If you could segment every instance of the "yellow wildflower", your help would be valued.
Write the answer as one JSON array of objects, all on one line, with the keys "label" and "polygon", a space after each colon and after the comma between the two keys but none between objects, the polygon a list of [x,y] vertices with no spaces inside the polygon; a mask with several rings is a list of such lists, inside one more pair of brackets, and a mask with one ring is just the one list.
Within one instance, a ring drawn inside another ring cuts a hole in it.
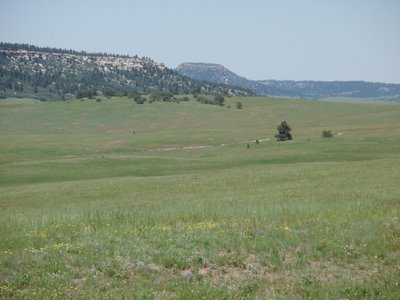
[{"label": "yellow wildflower", "polygon": [[214,228],[218,225],[216,223],[209,221],[211,222],[201,222],[187,225],[186,228],[188,230],[209,230]]},{"label": "yellow wildflower", "polygon": [[57,244],[53,244],[52,247],[54,249],[58,249],[65,248],[67,244],[61,243],[55,243]]},{"label": "yellow wildflower", "polygon": [[153,226],[153,230],[157,231],[168,232],[172,231],[172,230],[171,226],[167,225],[159,225],[154,227]]}]

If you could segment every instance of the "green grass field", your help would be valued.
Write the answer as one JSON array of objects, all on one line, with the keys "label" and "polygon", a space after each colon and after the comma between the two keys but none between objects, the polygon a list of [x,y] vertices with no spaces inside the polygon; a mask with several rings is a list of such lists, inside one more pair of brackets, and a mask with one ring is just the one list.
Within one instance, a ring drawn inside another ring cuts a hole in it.
[{"label": "green grass field", "polygon": [[[111,299],[400,299],[400,105],[325,102],[266,98],[238,98],[243,104],[243,110],[234,109],[237,98],[229,99],[224,107],[200,104],[192,99],[188,102],[133,105],[127,98],[43,103],[28,100],[2,100],[0,107],[0,298],[50,299],[54,298]],[[275,142],[276,126],[284,119],[293,129],[293,142]],[[336,135],[329,139],[320,138],[322,130],[332,130]]]}]

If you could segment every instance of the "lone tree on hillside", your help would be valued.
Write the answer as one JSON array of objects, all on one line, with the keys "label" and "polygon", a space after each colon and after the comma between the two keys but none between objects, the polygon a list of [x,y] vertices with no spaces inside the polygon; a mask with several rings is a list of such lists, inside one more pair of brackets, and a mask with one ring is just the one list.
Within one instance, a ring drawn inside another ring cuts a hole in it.
[{"label": "lone tree on hillside", "polygon": [[277,141],[282,141],[291,140],[293,139],[291,134],[290,133],[291,129],[285,120],[277,127],[278,132],[279,133],[274,136],[277,138]]}]

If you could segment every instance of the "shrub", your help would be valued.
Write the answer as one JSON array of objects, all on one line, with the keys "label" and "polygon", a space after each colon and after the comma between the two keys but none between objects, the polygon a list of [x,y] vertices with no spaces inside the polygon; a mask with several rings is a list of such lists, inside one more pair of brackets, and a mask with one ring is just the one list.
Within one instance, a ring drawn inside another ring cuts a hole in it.
[{"label": "shrub", "polygon": [[325,138],[332,138],[333,136],[332,132],[330,131],[332,130],[323,130],[322,133],[322,137]]},{"label": "shrub", "polygon": [[223,106],[224,104],[224,102],[225,100],[223,96],[218,94],[219,95],[215,95],[214,97],[214,101],[216,105]]},{"label": "shrub", "polygon": [[146,102],[146,98],[139,96],[138,96],[134,98],[134,102],[137,104],[144,104]]},{"label": "shrub", "polygon": [[157,91],[159,92],[154,92],[150,95],[150,99],[151,99],[154,101],[174,102],[175,100],[173,93],[172,93],[168,91]]},{"label": "shrub", "polygon": [[109,98],[113,96],[115,96],[115,92],[113,88],[114,87],[109,86],[105,86],[107,87],[104,87],[102,92],[104,96],[108,97]]},{"label": "shrub", "polygon": [[242,109],[242,103],[239,101],[237,101],[236,104],[236,108],[238,109]]}]

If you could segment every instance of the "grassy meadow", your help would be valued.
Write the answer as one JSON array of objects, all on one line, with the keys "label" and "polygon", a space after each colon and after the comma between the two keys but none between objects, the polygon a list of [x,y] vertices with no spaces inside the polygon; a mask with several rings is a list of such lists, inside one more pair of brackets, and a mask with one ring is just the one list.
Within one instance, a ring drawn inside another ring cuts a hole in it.
[{"label": "grassy meadow", "polygon": [[[325,102],[252,97],[227,99],[224,107],[201,104],[194,100],[178,103],[153,102],[135,106],[128,98],[42,103],[27,99],[0,100],[0,297],[6,299],[125,299],[400,299],[400,105],[389,104]],[[293,142],[275,142],[276,126],[284,119],[292,128]],[[321,138],[321,130],[333,130],[334,138]],[[244,105],[242,110],[235,109],[238,99]]]}]

